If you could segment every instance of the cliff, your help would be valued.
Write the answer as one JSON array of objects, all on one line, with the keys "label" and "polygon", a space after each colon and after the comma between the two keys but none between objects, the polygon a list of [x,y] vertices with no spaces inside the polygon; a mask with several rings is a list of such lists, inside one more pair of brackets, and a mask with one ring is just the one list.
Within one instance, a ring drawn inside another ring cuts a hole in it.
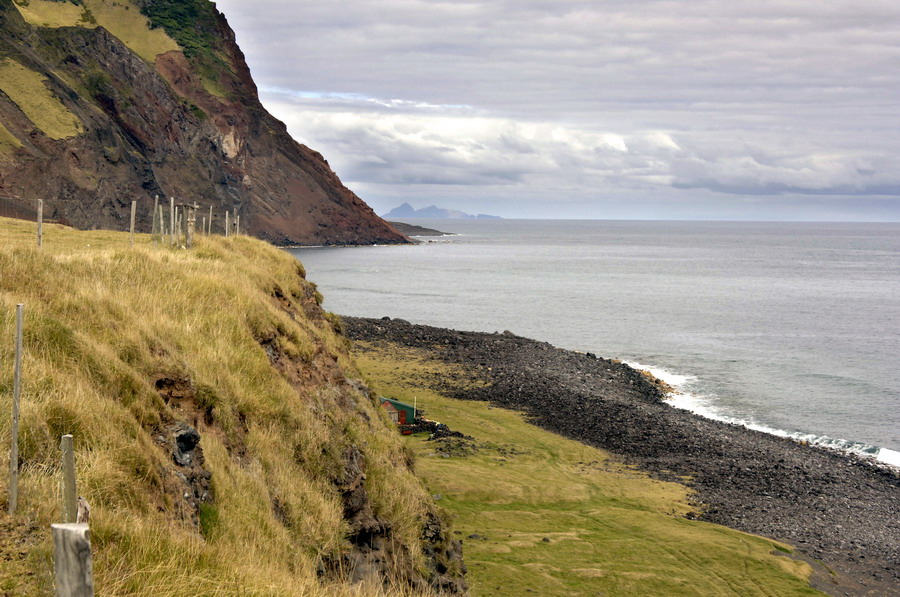
[{"label": "cliff", "polygon": [[[90,502],[95,582],[98,595],[424,595],[465,592],[460,542],[453,539],[430,495],[413,473],[413,456],[351,361],[338,319],[320,309],[321,297],[305,278],[302,265],[285,252],[248,237],[201,237],[192,251],[152,245],[145,234],[130,248],[127,233],[73,230],[59,225],[45,225],[43,249],[35,248],[33,223],[0,218],[0,331],[11,340],[17,302],[25,305],[22,411],[19,435],[19,510],[15,520],[0,514],[0,528],[17,536],[0,539],[0,585],[18,595],[50,594],[53,568],[49,524],[60,520],[58,448],[61,434],[74,435],[79,493]],[[0,378],[0,403],[10,405],[12,372]],[[0,363],[13,362],[13,342],[0,342]],[[9,415],[0,418],[0,436],[10,438]],[[6,501],[8,475],[0,477],[0,496]]]},{"label": "cliff", "polygon": [[223,210],[238,210],[243,228],[251,234],[278,244],[354,244],[407,242],[406,238],[378,217],[361,199],[344,186],[320,154],[290,138],[285,125],[269,114],[259,101],[256,86],[225,17],[207,0],[16,0],[0,0],[0,205],[0,215],[31,218],[37,198],[44,200],[45,217],[80,228],[125,229],[131,201],[141,201],[139,226],[149,232],[151,205],[155,195],[212,206],[219,215],[213,226],[222,227]]}]

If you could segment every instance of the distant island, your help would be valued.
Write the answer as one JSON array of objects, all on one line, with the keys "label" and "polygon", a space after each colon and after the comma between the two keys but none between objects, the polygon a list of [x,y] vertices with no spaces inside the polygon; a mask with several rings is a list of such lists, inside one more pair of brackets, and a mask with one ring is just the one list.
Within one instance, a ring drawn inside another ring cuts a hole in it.
[{"label": "distant island", "polygon": [[415,209],[408,202],[403,204],[391,210],[382,216],[384,219],[393,218],[419,218],[442,219],[503,219],[498,216],[483,214],[472,215],[461,211],[442,208],[432,205],[428,207],[420,209]]}]

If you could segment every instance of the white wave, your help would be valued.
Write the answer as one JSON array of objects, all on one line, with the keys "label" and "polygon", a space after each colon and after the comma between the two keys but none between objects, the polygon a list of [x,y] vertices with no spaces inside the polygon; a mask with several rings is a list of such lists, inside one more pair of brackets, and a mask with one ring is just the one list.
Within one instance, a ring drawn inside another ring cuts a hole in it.
[{"label": "white wave", "polygon": [[881,462],[890,466],[900,468],[900,452],[884,448],[880,448],[878,452],[876,458]]},{"label": "white wave", "polygon": [[634,369],[645,371],[669,385],[676,391],[666,394],[666,402],[674,407],[691,412],[705,418],[736,425],[776,436],[789,438],[795,441],[850,452],[863,457],[872,458],[885,465],[900,468],[900,452],[855,441],[795,431],[788,431],[728,415],[717,405],[713,396],[707,396],[690,391],[689,386],[698,380],[696,376],[675,373],[656,366],[647,366],[637,362],[624,362]]}]

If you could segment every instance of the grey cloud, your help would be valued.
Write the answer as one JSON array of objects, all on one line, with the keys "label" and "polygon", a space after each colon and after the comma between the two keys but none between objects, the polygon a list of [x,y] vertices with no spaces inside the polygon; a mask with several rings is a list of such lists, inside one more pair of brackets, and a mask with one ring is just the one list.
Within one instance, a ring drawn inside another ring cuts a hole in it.
[{"label": "grey cloud", "polygon": [[897,195],[900,167],[900,2],[880,0],[763,0],[751,3],[698,0],[652,1],[508,0],[457,2],[398,0],[298,4],[287,0],[217,1],[235,29],[267,104],[299,138],[319,150],[353,183],[400,197],[403,189],[386,190],[388,185],[421,184],[464,188],[464,196],[496,197],[495,186],[576,203],[583,200],[581,189],[593,191],[601,202],[618,192],[628,195],[635,189],[679,198],[703,189],[706,203],[733,201],[731,195],[770,195],[784,201],[802,201],[803,195]]}]

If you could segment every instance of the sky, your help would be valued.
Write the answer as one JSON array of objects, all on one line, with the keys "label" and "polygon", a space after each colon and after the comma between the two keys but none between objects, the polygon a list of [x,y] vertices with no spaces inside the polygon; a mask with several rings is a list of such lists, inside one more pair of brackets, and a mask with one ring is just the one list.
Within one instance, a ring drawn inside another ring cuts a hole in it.
[{"label": "sky", "polygon": [[662,0],[345,0],[339,3],[286,0],[217,0],[245,54],[264,103],[297,140],[321,152],[346,185],[381,214],[406,201],[417,209],[431,205],[511,218],[900,221],[900,3],[896,0]]}]

